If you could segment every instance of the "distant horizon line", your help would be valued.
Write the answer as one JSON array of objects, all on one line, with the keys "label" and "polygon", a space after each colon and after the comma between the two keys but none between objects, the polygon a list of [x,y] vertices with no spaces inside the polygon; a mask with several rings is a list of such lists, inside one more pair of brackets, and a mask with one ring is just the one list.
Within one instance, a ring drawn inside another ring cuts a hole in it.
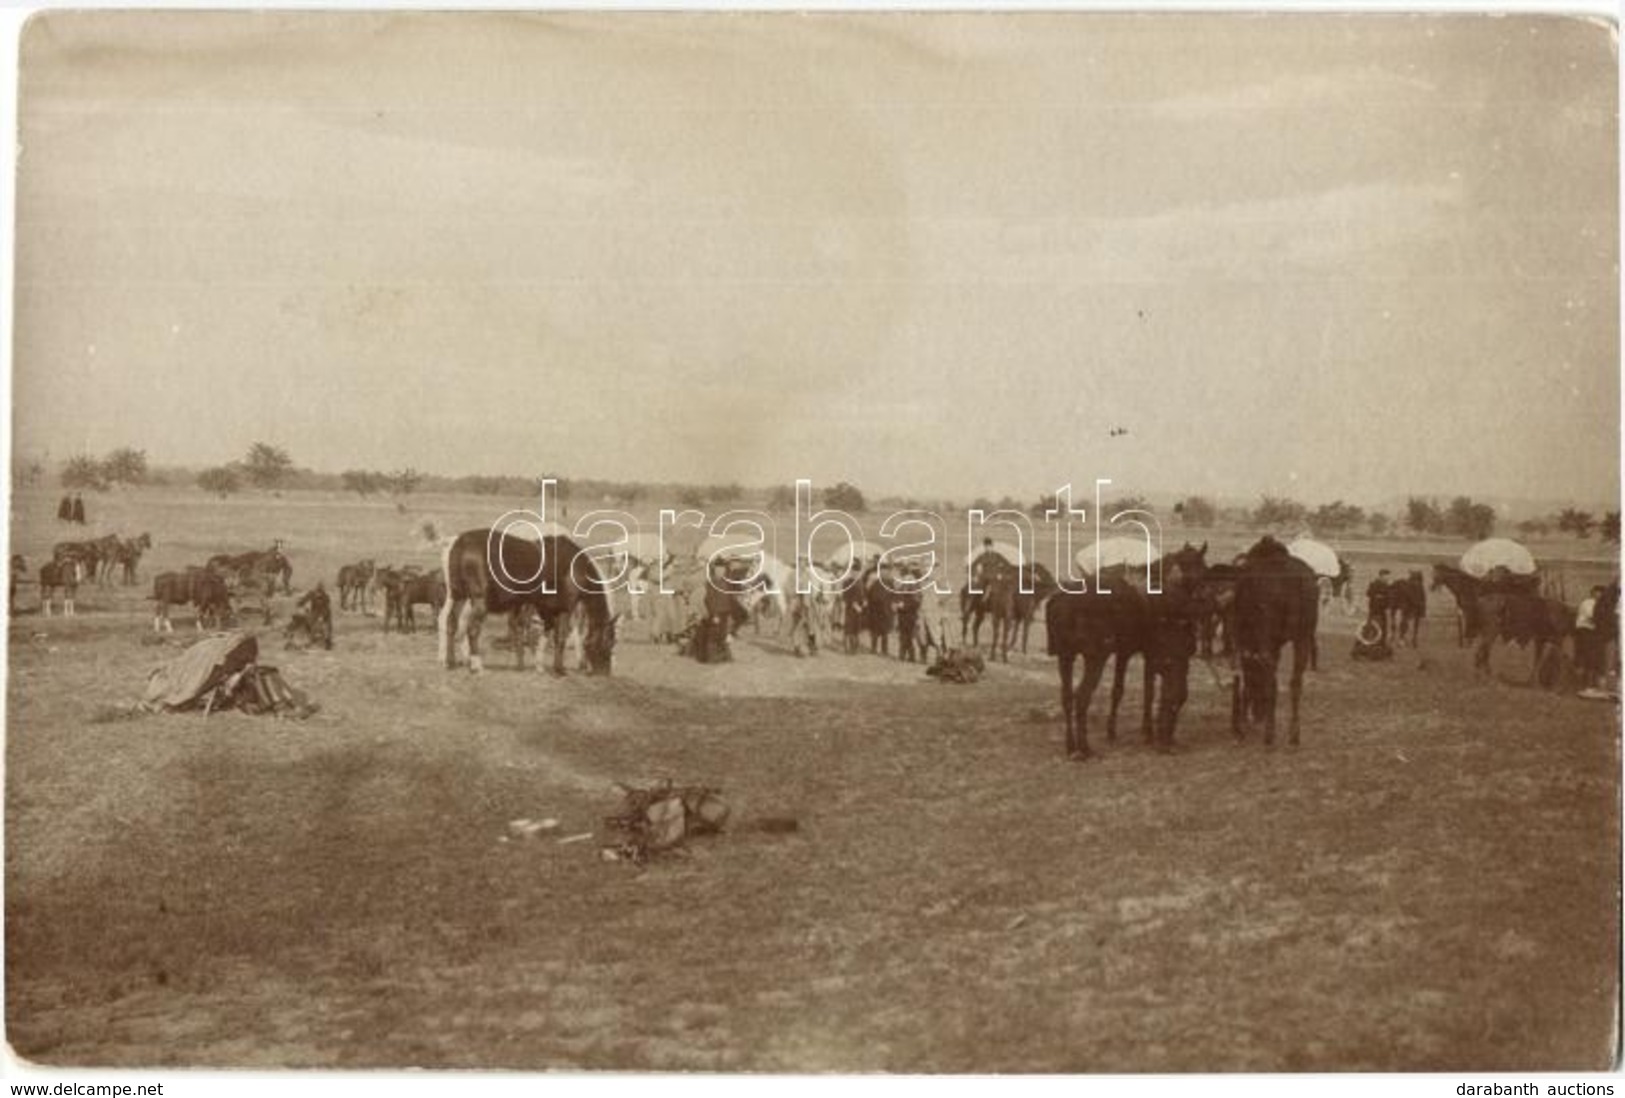
[{"label": "distant horizon line", "polygon": [[[1381,512],[1414,497],[1443,503],[1459,497],[1521,511],[1572,507],[1618,508],[1621,497],[1599,494],[1589,498],[1576,495],[1541,497],[1485,493],[1479,496],[1461,490],[1392,492],[1382,498],[1337,496],[1326,499],[1261,490],[1244,495],[1171,490],[1166,488],[1138,488],[1113,481],[1107,497],[1113,501],[1128,498],[1168,501],[1170,505],[1199,497],[1220,508],[1253,507],[1265,498],[1286,499],[1312,507],[1337,502]],[[793,489],[795,477],[781,483],[753,484],[730,480],[667,480],[583,474],[532,474],[473,472],[444,474],[402,465],[399,470],[412,470],[428,481],[451,482],[481,479],[536,482],[552,476],[565,487],[564,502],[570,502],[569,484],[578,480],[611,486],[680,491],[721,487],[738,488],[740,499],[768,495],[782,489]],[[1030,500],[1010,490],[946,493],[930,493],[874,490],[843,477],[826,483],[813,482],[818,490],[850,483],[875,503],[915,500],[925,504],[951,502],[958,508],[968,509],[978,500],[1018,500],[1026,510],[1071,482],[1062,482],[1037,491]],[[151,462],[148,473],[194,475],[211,468],[244,465],[242,458],[220,463]],[[297,464],[290,468],[289,476],[338,480],[349,472],[367,472],[388,476],[392,470],[354,468],[335,471]],[[292,484],[274,490],[245,484],[243,491],[354,491],[335,484],[332,488]],[[43,457],[32,457],[46,465],[46,477],[59,472],[69,458],[56,459],[52,468],[48,450]],[[15,490],[16,470],[31,457],[13,454],[10,483]],[[105,491],[117,488],[172,487],[176,485],[120,484],[90,491]],[[398,494],[381,488],[376,494],[390,496]],[[74,490],[55,485],[50,490]],[[184,486],[204,490],[192,483]]]}]

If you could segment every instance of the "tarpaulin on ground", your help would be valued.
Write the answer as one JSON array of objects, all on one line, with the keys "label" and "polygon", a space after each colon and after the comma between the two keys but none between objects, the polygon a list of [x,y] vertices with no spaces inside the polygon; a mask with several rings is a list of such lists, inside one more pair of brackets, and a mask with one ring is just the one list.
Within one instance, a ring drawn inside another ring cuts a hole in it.
[{"label": "tarpaulin on ground", "polygon": [[258,655],[257,639],[252,632],[233,631],[208,636],[198,641],[173,659],[150,672],[142,706],[153,711],[174,711],[198,704],[213,690],[239,671],[256,662]]}]

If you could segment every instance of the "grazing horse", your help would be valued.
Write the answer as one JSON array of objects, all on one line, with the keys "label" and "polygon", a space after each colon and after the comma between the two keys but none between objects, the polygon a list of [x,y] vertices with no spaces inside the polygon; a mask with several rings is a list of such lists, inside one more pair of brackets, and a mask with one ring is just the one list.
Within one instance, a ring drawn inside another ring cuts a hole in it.
[{"label": "grazing horse", "polygon": [[1575,610],[1558,600],[1540,595],[1538,575],[1518,576],[1497,568],[1482,580],[1450,565],[1441,563],[1434,566],[1434,587],[1445,586],[1456,597],[1463,624],[1463,645],[1468,638],[1477,640],[1473,660],[1475,670],[1486,675],[1491,673],[1491,652],[1499,639],[1524,647],[1533,641],[1534,645],[1529,682],[1546,681],[1548,653],[1560,651],[1564,640],[1574,632]]},{"label": "grazing horse", "polygon": [[227,578],[231,584],[250,583],[257,577],[264,576],[270,580],[270,585],[273,590],[276,580],[280,579],[284,594],[291,594],[291,564],[283,552],[278,541],[269,551],[253,551],[240,554],[220,554],[210,558],[205,566]]},{"label": "grazing horse", "polygon": [[1453,596],[1457,605],[1458,647],[1467,648],[1469,641],[1478,637],[1480,626],[1477,598],[1480,581],[1461,569],[1446,563],[1435,563],[1430,590],[1437,591],[1442,587]]},{"label": "grazing horse", "polygon": [[1287,739],[1292,746],[1299,744],[1301,692],[1304,673],[1313,659],[1319,606],[1317,578],[1312,568],[1294,557],[1274,538],[1267,536],[1247,551],[1236,582],[1234,619],[1236,653],[1240,663],[1240,675],[1232,681],[1232,731],[1239,740],[1254,721],[1263,721],[1265,745],[1274,744],[1279,665],[1282,646],[1292,643],[1293,660],[1290,684],[1291,713]]},{"label": "grazing horse", "polygon": [[370,591],[373,578],[376,570],[375,561],[370,558],[356,563],[343,566],[339,569],[337,580],[340,602],[340,610],[370,610]]},{"label": "grazing horse", "polygon": [[43,615],[50,618],[52,601],[60,590],[63,604],[62,617],[76,617],[75,603],[78,586],[85,574],[84,568],[78,560],[70,556],[60,559],[54,559],[41,567],[39,574],[40,593]]},{"label": "grazing horse", "polygon": [[[509,614],[529,605],[552,631],[554,675],[564,675],[564,641],[571,618],[578,606],[584,607],[587,621],[582,651],[592,673],[610,673],[615,636],[615,615],[611,614],[602,578],[588,554],[566,536],[545,536],[537,542],[489,529],[474,529],[461,534],[447,546],[442,563],[447,595],[439,618],[440,655],[447,669],[456,667],[461,648],[466,648],[470,671],[482,671],[478,642],[482,622],[489,612]],[[515,645],[519,668],[523,668],[524,644]]]},{"label": "grazing horse", "polygon": [[[1114,584],[1107,590],[1057,590],[1044,603],[1049,654],[1057,656],[1067,756],[1078,761],[1092,756],[1087,737],[1087,712],[1108,660],[1115,656],[1113,701],[1108,721],[1108,739],[1115,740],[1115,722],[1128,662],[1137,653],[1147,660],[1142,722],[1144,739],[1171,748],[1174,724],[1185,694],[1181,671],[1188,666],[1189,651],[1194,650],[1199,598],[1205,570],[1205,545],[1199,549],[1188,546],[1162,559],[1164,593],[1150,595],[1127,583]],[[1154,728],[1152,716],[1156,680],[1163,680],[1163,719]],[[1082,683],[1074,684],[1074,669],[1080,656],[1084,663]]]},{"label": "grazing horse", "polygon": [[1387,593],[1387,610],[1390,620],[1388,632],[1397,646],[1408,638],[1413,649],[1419,646],[1420,632],[1427,613],[1427,592],[1421,571],[1412,570],[1406,578],[1390,584]]},{"label": "grazing horse", "polygon": [[219,626],[228,622],[233,613],[228,590],[224,579],[213,570],[193,566],[182,572],[166,572],[155,576],[151,600],[155,603],[153,629],[155,633],[173,632],[169,606],[191,604],[195,611],[195,625],[198,631]]},{"label": "grazing horse", "polygon": [[401,576],[394,592],[394,600],[397,626],[402,633],[415,633],[415,621],[414,606],[421,604],[428,605],[437,621],[447,597],[447,588],[442,571],[438,568],[426,574]]},{"label": "grazing horse", "polygon": [[1538,597],[1539,574],[1518,576],[1501,569],[1492,570],[1490,576],[1480,579],[1455,566],[1445,563],[1435,563],[1430,589],[1436,591],[1442,587],[1450,592],[1456,601],[1458,612],[1458,647],[1468,647],[1469,642],[1481,639],[1485,628],[1484,609],[1481,604],[1481,596],[1491,589],[1522,594],[1531,597]]}]

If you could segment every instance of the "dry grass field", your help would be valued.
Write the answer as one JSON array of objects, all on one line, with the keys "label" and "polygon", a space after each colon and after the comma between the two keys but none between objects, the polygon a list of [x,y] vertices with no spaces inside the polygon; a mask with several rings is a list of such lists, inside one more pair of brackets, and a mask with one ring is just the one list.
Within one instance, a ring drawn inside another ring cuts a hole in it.
[{"label": "dry grass field", "polygon": [[[1619,718],[1615,707],[1524,687],[1527,653],[1498,652],[1496,680],[1475,680],[1444,595],[1434,595],[1421,650],[1375,666],[1348,659],[1355,621],[1334,610],[1322,624],[1322,669],[1309,677],[1300,749],[1232,743],[1226,701],[1199,665],[1172,757],[1124,737],[1087,766],[1063,761],[1055,671],[1041,644],[970,686],[938,684],[915,667],[864,655],[795,660],[774,637],[745,635],[736,663],[700,667],[624,629],[612,679],[518,674],[500,651],[483,677],[438,668],[432,634],[383,636],[378,617],[340,615],[335,650],[283,652],[279,632],[262,636],[264,656],[322,707],[303,723],[231,714],[122,718],[152,665],[190,640],[188,614],[165,644],[153,644],[143,586],[82,591],[77,619],[40,618],[31,585],[9,630],[5,872],[6,1020],[9,1043],[27,1061],[63,1065],[572,1068],[944,1072],[1421,1071],[1603,1069],[1614,1059],[1620,932]],[[92,496],[91,532],[153,533],[142,574],[287,539],[296,588],[354,558],[433,563],[420,524],[455,533],[526,501],[418,498],[409,510],[335,497],[207,499],[192,491]],[[735,810],[730,830],[642,868],[599,860],[597,840],[560,845],[549,836],[597,830],[619,802],[613,783],[663,777],[720,786]],[[59,537],[54,492],[15,496],[12,547],[36,567]],[[1462,546],[1353,543],[1361,591],[1375,567],[1419,567]],[[503,841],[515,817],[557,817],[559,830],[531,841]],[[1570,595],[1613,565],[1566,562]],[[765,816],[795,816],[799,830],[776,835],[751,826]]]}]

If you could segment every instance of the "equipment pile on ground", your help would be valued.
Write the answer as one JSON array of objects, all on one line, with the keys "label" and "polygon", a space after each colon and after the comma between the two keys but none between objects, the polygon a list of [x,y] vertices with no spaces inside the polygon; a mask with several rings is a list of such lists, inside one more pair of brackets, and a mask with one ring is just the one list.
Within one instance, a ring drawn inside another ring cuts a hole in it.
[{"label": "equipment pile on ground", "polygon": [[652,786],[644,788],[617,783],[624,795],[620,813],[604,818],[607,828],[625,833],[627,837],[616,845],[603,847],[606,860],[627,860],[642,865],[651,855],[674,849],[683,844],[689,836],[721,832],[729,817],[731,808],[720,798],[720,789],[704,786],[675,786],[670,779],[664,779]]},{"label": "equipment pile on ground", "polygon": [[213,711],[234,708],[249,714],[272,714],[303,719],[319,710],[303,693],[287,684],[276,667],[257,664],[258,643],[254,633],[232,632],[207,636],[150,673],[142,707],[151,712]]},{"label": "equipment pile on ground", "polygon": [[986,669],[983,658],[975,653],[965,653],[956,648],[943,655],[939,655],[938,660],[926,670],[926,674],[938,678],[940,682],[968,684],[977,682]]}]

